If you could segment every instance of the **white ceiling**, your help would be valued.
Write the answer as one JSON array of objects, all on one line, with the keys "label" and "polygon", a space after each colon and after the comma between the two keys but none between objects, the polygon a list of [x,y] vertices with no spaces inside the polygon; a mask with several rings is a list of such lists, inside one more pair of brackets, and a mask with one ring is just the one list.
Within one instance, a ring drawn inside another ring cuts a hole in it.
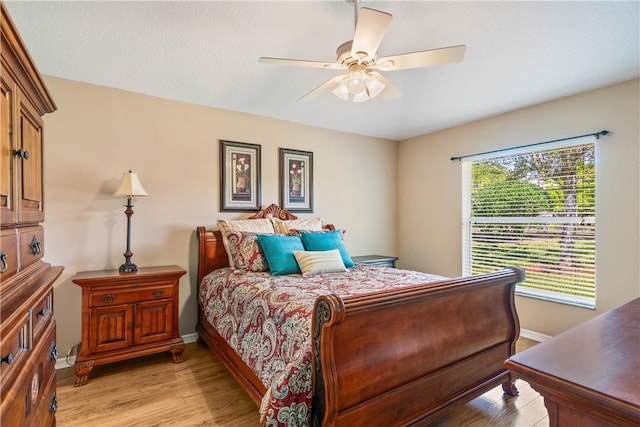
[{"label": "white ceiling", "polygon": [[396,140],[400,140],[640,76],[640,2],[509,2],[363,1],[361,5],[393,14],[393,18],[378,53],[383,56],[462,44],[466,45],[466,56],[462,63],[419,69],[383,72],[404,94],[388,103],[379,98],[360,104],[347,103],[328,93],[313,101],[297,101],[300,97],[340,72],[331,70],[293,67],[257,63],[259,56],[334,61],[336,47],[354,36],[353,8],[344,1],[169,1],[103,2],[51,1],[4,1],[40,70],[44,74],[203,105],[256,114],[341,131]]}]

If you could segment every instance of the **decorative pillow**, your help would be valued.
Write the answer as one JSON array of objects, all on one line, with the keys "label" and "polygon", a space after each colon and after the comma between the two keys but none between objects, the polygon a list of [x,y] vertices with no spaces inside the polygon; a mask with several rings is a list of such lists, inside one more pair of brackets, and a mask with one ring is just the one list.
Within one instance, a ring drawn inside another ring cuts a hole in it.
[{"label": "decorative pillow", "polygon": [[300,269],[294,255],[294,251],[304,251],[304,247],[301,238],[297,236],[267,235],[258,234],[257,238],[267,261],[271,275],[275,276],[301,273]]},{"label": "decorative pillow", "polygon": [[[319,231],[313,230],[315,231],[304,230],[292,229],[287,232],[287,235],[292,236],[301,236],[302,231],[309,233],[326,233],[331,232],[336,230],[323,230]],[[346,230],[342,229],[337,230],[339,231],[340,231],[343,236],[346,232]]]},{"label": "decorative pillow", "polygon": [[294,251],[294,255],[304,277],[310,276],[323,273],[346,272],[347,270],[342,260],[342,258],[338,249],[323,251]]},{"label": "decorative pillow", "polygon": [[267,261],[258,242],[256,232],[233,231],[222,231],[223,239],[223,243],[226,242],[225,247],[230,258],[230,267],[237,270],[257,272],[269,271]]},{"label": "decorative pillow", "polygon": [[350,268],[355,266],[344,244],[342,235],[342,231],[338,230],[321,233],[316,233],[304,231],[299,232],[306,251],[325,251],[327,250],[338,249],[345,267]]},{"label": "decorative pillow", "polygon": [[264,218],[262,219],[231,220],[221,219],[218,220],[218,226],[221,231],[229,231],[233,230],[266,234],[275,234],[275,230],[269,218]]},{"label": "decorative pillow", "polygon": [[271,220],[273,222],[273,226],[277,234],[287,234],[290,230],[294,229],[301,230],[312,230],[321,231],[323,226],[324,222],[322,218],[310,218],[306,219],[284,220],[272,217]]},{"label": "decorative pillow", "polygon": [[271,222],[268,218],[263,219],[234,220],[218,219],[218,227],[221,232],[223,244],[227,252],[229,265],[233,267],[234,262],[231,254],[229,251],[229,244],[224,233],[226,231],[241,231],[265,234],[275,234],[275,230]]}]

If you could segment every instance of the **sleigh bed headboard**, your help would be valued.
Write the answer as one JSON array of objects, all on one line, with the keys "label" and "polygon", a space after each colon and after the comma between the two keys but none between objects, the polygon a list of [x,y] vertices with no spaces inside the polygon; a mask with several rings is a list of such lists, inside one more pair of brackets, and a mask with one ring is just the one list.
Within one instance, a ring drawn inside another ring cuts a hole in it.
[{"label": "sleigh bed headboard", "polygon": [[[203,277],[215,269],[223,268],[229,265],[227,253],[224,247],[221,234],[219,230],[208,229],[202,226],[197,228],[196,232],[198,240],[198,266],[197,285],[201,283]],[[272,217],[284,220],[294,220],[299,218],[287,210],[281,208],[275,204],[271,204],[247,219],[256,219]],[[328,224],[323,227],[328,230],[335,230],[334,225]]]}]

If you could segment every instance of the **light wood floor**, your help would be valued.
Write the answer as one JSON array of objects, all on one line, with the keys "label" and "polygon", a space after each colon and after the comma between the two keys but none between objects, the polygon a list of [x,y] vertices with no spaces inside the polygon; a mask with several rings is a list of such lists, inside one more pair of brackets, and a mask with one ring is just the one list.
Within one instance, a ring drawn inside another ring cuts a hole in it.
[{"label": "light wood floor", "polygon": [[[260,425],[258,409],[225,368],[207,347],[193,343],[187,345],[184,353],[185,363],[174,364],[169,353],[149,356],[133,360],[96,367],[90,375],[88,383],[80,387],[73,387],[75,377],[71,367],[57,371],[57,392],[59,407],[56,417],[58,427],[85,426],[111,427],[191,426],[228,427],[251,427]],[[525,382],[518,380],[519,397],[504,396],[500,387],[495,388],[432,424],[431,427],[486,426],[523,427],[548,427],[547,413],[541,397]],[[518,342],[519,351],[536,343],[522,338]]]}]

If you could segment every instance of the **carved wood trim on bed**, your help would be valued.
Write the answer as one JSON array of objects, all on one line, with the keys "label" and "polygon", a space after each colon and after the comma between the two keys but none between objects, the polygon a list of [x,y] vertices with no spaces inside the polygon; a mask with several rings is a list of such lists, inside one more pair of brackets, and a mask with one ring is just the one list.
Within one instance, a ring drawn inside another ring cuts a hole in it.
[{"label": "carved wood trim on bed", "polygon": [[[524,271],[515,267],[498,272],[464,278],[459,278],[342,299],[334,295],[319,298],[314,308],[313,329],[313,372],[314,394],[312,409],[312,423],[319,426],[388,425],[425,425],[501,383],[506,393],[517,394],[512,378],[502,363],[515,352],[515,343],[519,335],[519,325],[514,302],[515,284],[524,279]],[[198,302],[198,333],[258,405],[267,389],[207,321]],[[219,232],[198,227],[198,296],[201,279],[211,271],[229,265]]]},{"label": "carved wood trim on bed", "polygon": [[249,217],[249,219],[256,219],[272,217],[277,218],[283,220],[294,220],[299,218],[287,210],[283,209],[276,204],[272,204],[265,208],[264,208],[255,214]]}]

